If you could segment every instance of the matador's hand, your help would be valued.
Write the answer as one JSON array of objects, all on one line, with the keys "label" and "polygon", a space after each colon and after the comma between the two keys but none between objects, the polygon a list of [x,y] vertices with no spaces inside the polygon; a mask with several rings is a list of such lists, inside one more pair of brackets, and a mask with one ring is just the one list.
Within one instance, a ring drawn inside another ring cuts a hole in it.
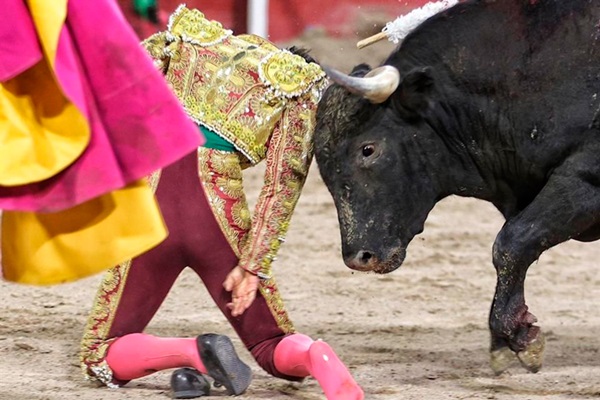
[{"label": "matador's hand", "polygon": [[255,299],[259,283],[259,277],[238,266],[236,266],[227,276],[223,284],[225,290],[232,292],[232,302],[227,304],[227,307],[231,309],[232,316],[240,316],[245,310],[249,308],[252,303]]}]

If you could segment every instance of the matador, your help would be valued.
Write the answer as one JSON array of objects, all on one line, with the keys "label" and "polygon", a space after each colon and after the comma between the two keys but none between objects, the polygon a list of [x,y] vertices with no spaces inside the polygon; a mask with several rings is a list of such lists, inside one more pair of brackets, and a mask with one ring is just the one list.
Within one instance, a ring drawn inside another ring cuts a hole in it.
[{"label": "matador", "polygon": [[[155,248],[108,271],[99,289],[82,341],[81,363],[86,375],[109,386],[117,386],[159,370],[178,368],[172,377],[174,397],[196,397],[204,394],[191,375],[208,374],[235,396],[245,391],[250,382],[250,370],[237,356],[229,338],[223,335],[207,334],[192,338],[166,338],[147,334],[143,332],[183,269],[189,267],[198,274],[214,301],[260,366],[272,376],[297,382],[309,376],[316,379],[328,399],[363,399],[363,391],[328,344],[296,332],[281,299],[271,268],[286,233],[310,166],[313,149],[312,137],[316,107],[327,81],[323,70],[305,54],[279,48],[262,38],[252,35],[234,35],[217,22],[206,19],[201,12],[180,6],[170,18],[167,30],[153,35],[143,43],[187,112],[205,136],[206,143],[179,161],[153,174],[148,180],[155,194],[169,232],[167,239]],[[242,311],[232,312],[232,293],[223,284],[233,272],[256,278],[255,298]],[[266,166],[264,180],[253,214],[249,210],[242,183],[242,170],[265,160]]]}]

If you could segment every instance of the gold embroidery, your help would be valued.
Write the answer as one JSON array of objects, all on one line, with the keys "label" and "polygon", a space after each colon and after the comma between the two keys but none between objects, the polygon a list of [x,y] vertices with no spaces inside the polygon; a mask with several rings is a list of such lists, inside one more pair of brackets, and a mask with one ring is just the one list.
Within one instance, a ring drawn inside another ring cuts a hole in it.
[{"label": "gold embroidery", "polygon": [[164,72],[165,68],[167,65],[169,56],[166,51],[166,47],[168,42],[166,32],[160,32],[150,36],[141,43],[143,47],[153,60],[154,64],[160,72]]},{"label": "gold embroidery", "polygon": [[169,20],[168,27],[169,32],[175,38],[179,37],[183,40],[192,43],[205,46],[212,45],[220,42],[232,34],[232,31],[224,29],[221,23],[214,21],[210,21],[206,19],[203,13],[195,9],[191,10],[181,4],[171,16]]},{"label": "gold embroidery", "polygon": [[88,319],[81,344],[80,357],[81,365],[84,375],[91,379],[100,381],[108,385],[115,384],[107,381],[108,377],[112,377],[112,373],[108,365],[104,362],[109,346],[112,341],[108,336],[116,313],[116,308],[120,301],[124,289],[127,276],[131,266],[131,259],[107,271],[104,276],[95,298],[94,305]]},{"label": "gold embroidery", "polygon": [[286,50],[282,50],[271,54],[261,61],[259,68],[259,73],[263,82],[274,89],[276,95],[290,98],[299,96],[307,92],[312,86],[315,83],[323,77],[324,73],[318,65],[313,63],[307,63],[301,56],[293,54]]},{"label": "gold embroidery", "polygon": [[268,156],[263,189],[260,193],[253,219],[251,238],[244,249],[240,263],[245,268],[264,277],[271,277],[271,264],[275,259],[281,243],[288,229],[292,213],[299,198],[312,158],[314,121],[317,104],[324,86],[318,85],[317,90],[311,90],[288,106],[278,125],[275,128],[269,143],[270,150]]},{"label": "gold embroidery", "polygon": [[261,280],[259,286],[259,290],[266,302],[279,328],[286,333],[291,333],[295,332],[294,326],[286,310],[282,299],[274,278],[271,278],[266,280]]},{"label": "gold embroidery", "polygon": [[244,195],[244,191],[241,179],[228,178],[224,177],[219,177],[216,182],[217,187],[225,194],[230,197],[236,198],[240,198]]},{"label": "gold embroidery", "polygon": [[221,152],[211,155],[211,163],[214,171],[227,178],[231,178],[235,180],[242,180],[242,173],[239,167],[239,157],[228,152]]},{"label": "gold embroidery", "polygon": [[198,165],[199,177],[215,218],[236,256],[240,257],[241,249],[245,244],[250,224],[250,215],[242,183],[242,175],[240,163],[240,154],[200,147],[198,151]]},{"label": "gold embroidery", "polygon": [[279,48],[265,38],[252,34],[242,34],[237,36],[239,38],[245,41],[254,45],[262,48],[268,51],[275,52],[280,50]]},{"label": "gold embroidery", "polygon": [[180,7],[173,17],[167,36],[174,42],[166,46],[171,59],[165,76],[190,117],[199,124],[204,125],[228,141],[254,165],[266,157],[268,142],[274,128],[289,105],[289,101],[305,94],[326,80],[324,73],[318,65],[307,62],[301,57],[280,49],[264,39],[251,35],[234,36],[229,34],[220,37],[218,32],[224,32],[220,24],[206,20],[201,12]]},{"label": "gold embroidery", "polygon": [[[234,36],[217,23],[207,21],[202,13],[180,7],[171,19],[167,36],[172,42],[165,45],[165,54],[171,57],[165,77],[188,114],[195,121],[213,131],[234,145],[240,154],[202,148],[198,149],[198,165],[200,180],[219,226],[242,264],[250,270],[269,277],[271,264],[287,231],[292,212],[300,194],[312,157],[312,134],[316,105],[327,82],[320,67],[277,47],[263,38],[251,35]],[[241,181],[241,170],[266,158],[267,162],[264,187],[260,195],[252,224]],[[262,280],[260,289],[279,325],[285,330],[293,331],[273,279]]]},{"label": "gold embroidery", "polygon": [[249,230],[251,227],[251,214],[246,203],[238,202],[232,206],[232,214],[233,222],[239,227],[244,230]]}]

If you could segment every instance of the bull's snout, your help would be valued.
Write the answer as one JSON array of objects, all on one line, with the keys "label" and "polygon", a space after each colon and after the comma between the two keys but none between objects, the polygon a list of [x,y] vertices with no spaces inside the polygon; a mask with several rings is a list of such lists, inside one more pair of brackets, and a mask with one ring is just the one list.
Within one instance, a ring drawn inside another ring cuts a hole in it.
[{"label": "bull's snout", "polygon": [[372,250],[360,250],[344,257],[345,264],[350,268],[354,270],[366,272],[373,272],[381,274],[385,274],[391,272],[400,267],[404,260],[406,253],[404,248],[401,247],[393,249],[387,256],[382,257]]},{"label": "bull's snout", "polygon": [[373,271],[374,267],[378,263],[378,259],[374,253],[374,252],[367,250],[361,250],[354,254],[345,258],[345,263],[349,268],[360,271]]}]

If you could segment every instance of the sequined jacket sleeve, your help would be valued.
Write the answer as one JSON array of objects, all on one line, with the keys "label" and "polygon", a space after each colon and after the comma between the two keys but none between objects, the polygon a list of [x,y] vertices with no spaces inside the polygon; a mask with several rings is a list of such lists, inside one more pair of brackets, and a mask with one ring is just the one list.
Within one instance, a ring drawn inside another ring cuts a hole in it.
[{"label": "sequined jacket sleeve", "polygon": [[259,195],[253,216],[251,233],[243,250],[239,266],[264,278],[270,278],[271,264],[274,260],[288,229],[291,218],[307,176],[312,159],[314,119],[319,93],[314,90],[297,99],[293,107],[286,108],[280,122],[276,125],[269,142],[266,158],[266,168],[263,186]]}]

